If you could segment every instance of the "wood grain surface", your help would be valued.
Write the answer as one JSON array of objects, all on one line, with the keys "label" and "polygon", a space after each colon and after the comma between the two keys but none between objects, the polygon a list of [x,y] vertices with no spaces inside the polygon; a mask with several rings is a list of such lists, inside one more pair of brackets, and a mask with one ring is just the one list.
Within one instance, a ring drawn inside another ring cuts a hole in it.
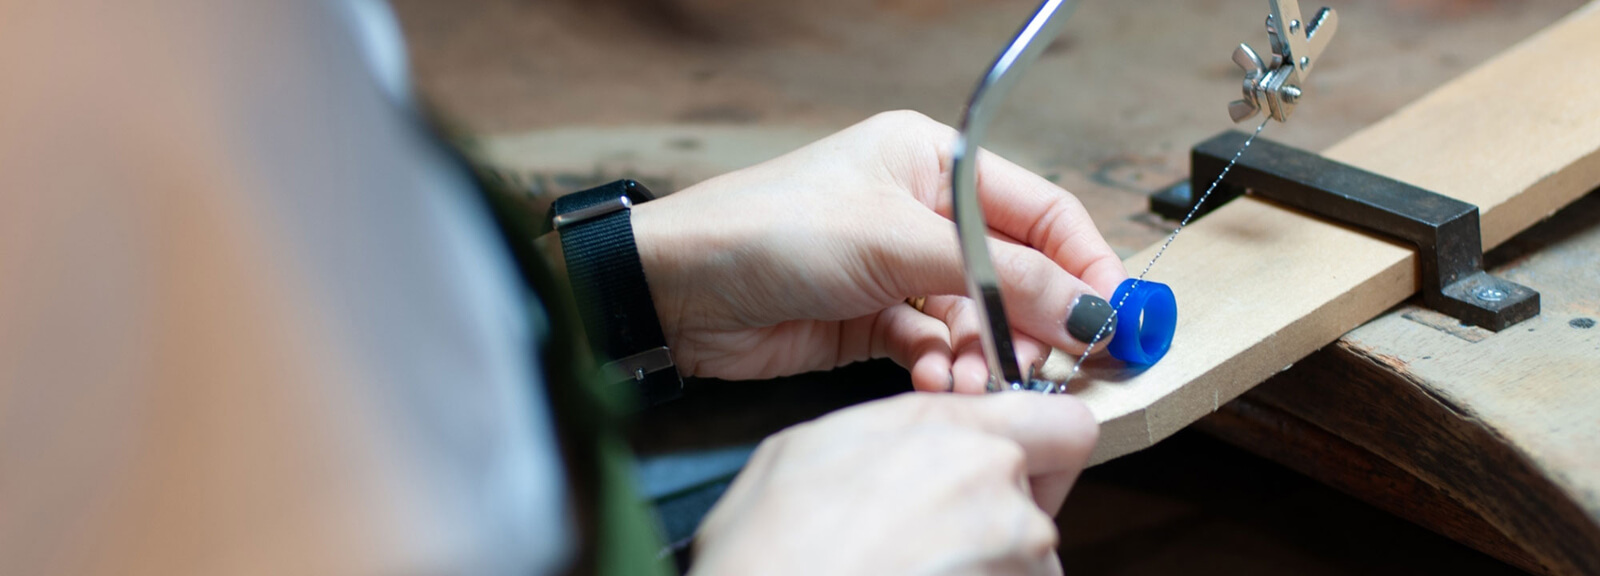
[{"label": "wood grain surface", "polygon": [[[1248,393],[1205,425],[1207,430],[1416,522],[1531,571],[1552,574],[1600,574],[1600,326],[1600,193],[1593,193],[1490,254],[1490,261],[1504,262],[1495,272],[1541,291],[1542,315],[1497,333],[1461,325],[1409,304],[1389,312]],[[1258,434],[1245,422],[1266,411],[1274,414],[1282,435]],[[1359,466],[1337,466],[1340,459],[1361,462]],[[1443,497],[1413,498],[1418,493]]]},{"label": "wood grain surface", "polygon": [[[1171,285],[1179,297],[1180,321],[1171,354],[1150,369],[1134,373],[1110,361],[1093,363],[1074,381],[1073,389],[1102,421],[1102,438],[1093,461],[1099,462],[1149,446],[1410,296],[1419,288],[1411,250],[1248,197],[1233,202],[1190,226],[1149,278]],[[1494,246],[1600,184],[1600,76],[1587,71],[1600,70],[1600,11],[1592,4],[1381,121],[1324,151],[1330,158],[1477,204],[1482,212],[1484,247]],[[1065,379],[1072,360],[1056,353],[1044,368],[1046,377]],[[1158,247],[1154,246],[1124,261],[1138,271]]]}]

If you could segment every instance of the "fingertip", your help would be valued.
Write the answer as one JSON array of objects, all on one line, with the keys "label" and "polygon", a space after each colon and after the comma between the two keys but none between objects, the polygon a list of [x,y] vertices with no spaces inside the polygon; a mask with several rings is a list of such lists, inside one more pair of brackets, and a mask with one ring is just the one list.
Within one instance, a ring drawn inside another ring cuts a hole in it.
[{"label": "fingertip", "polygon": [[1019,430],[1026,430],[1071,456],[1066,460],[1075,461],[1079,466],[1086,459],[1098,440],[1099,424],[1091,409],[1081,399],[1069,394],[1038,394],[1018,393],[990,395],[998,405],[991,408],[997,412],[1009,415],[1008,419]]},{"label": "fingertip", "polygon": [[949,357],[937,354],[927,354],[917,361],[911,370],[911,378],[914,389],[921,392],[950,392],[954,390],[954,380]]},{"label": "fingertip", "polygon": [[941,321],[916,310],[907,304],[901,303],[882,311],[871,336],[870,353],[872,357],[888,356],[909,370],[914,388],[920,391],[943,391],[948,389],[948,375],[951,361],[947,326]]},{"label": "fingertip", "polygon": [[953,368],[954,384],[954,392],[968,394],[980,394],[986,391],[989,378],[989,373],[981,356],[975,357],[971,355],[967,355],[957,360]]},{"label": "fingertip", "polygon": [[1099,421],[1085,402],[1071,394],[1050,394],[1052,409],[1056,411],[1055,416],[1064,428],[1065,436],[1076,441],[1085,459],[1098,441]]},{"label": "fingertip", "polygon": [[1112,322],[1114,306],[1103,298],[1091,293],[1083,293],[1073,300],[1064,323],[1065,328],[1069,337],[1086,347],[1090,343],[1109,336],[1114,326]]}]

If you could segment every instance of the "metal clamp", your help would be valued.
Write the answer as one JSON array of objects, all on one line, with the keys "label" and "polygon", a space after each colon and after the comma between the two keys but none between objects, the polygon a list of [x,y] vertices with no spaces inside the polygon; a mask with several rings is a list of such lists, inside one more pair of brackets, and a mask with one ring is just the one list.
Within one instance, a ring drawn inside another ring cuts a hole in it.
[{"label": "metal clamp", "polygon": [[1337,30],[1338,20],[1336,12],[1330,8],[1321,8],[1312,20],[1303,20],[1297,0],[1270,0],[1270,12],[1265,22],[1272,53],[1271,62],[1264,62],[1248,44],[1242,42],[1235,50],[1231,58],[1245,73],[1242,89],[1243,99],[1229,103],[1229,113],[1235,123],[1248,119],[1264,108],[1270,117],[1280,122],[1286,122],[1303,94],[1303,83]]},{"label": "metal clamp", "polygon": [[[1245,191],[1320,217],[1414,245],[1418,252],[1423,300],[1427,306],[1469,324],[1497,331],[1540,314],[1539,292],[1484,272],[1478,207],[1473,205],[1295,148],[1258,138],[1251,148],[1243,154],[1203,210],[1208,211]],[[1193,147],[1191,180],[1152,197],[1152,208],[1164,214],[1187,212],[1191,205],[1179,200],[1191,191],[1212,181],[1248,135],[1230,129]]]}]

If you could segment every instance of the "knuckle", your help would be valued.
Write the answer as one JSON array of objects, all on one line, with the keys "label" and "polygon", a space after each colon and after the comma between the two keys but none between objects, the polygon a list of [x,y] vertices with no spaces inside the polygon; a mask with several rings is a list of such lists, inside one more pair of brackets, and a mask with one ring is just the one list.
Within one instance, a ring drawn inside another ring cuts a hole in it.
[{"label": "knuckle", "polygon": [[1027,508],[1025,519],[1020,523],[1017,544],[1019,551],[1030,557],[1041,558],[1053,553],[1059,545],[1059,531],[1053,518],[1035,506],[1030,501],[1025,504]]},{"label": "knuckle", "polygon": [[1038,302],[1048,295],[1053,286],[1058,286],[1056,281],[1061,273],[1051,263],[1038,253],[1033,253],[1027,258],[1020,277],[1022,295],[1030,302]]},{"label": "knuckle", "polygon": [[947,423],[953,421],[954,409],[948,397],[923,394],[907,395],[905,404],[909,420],[913,422],[924,423]]},{"label": "knuckle", "polygon": [[1009,439],[993,436],[986,436],[986,440],[980,447],[981,456],[985,469],[998,473],[1000,477],[1008,481],[1024,476],[1026,472],[1026,454],[1018,443]]},{"label": "knuckle", "polygon": [[1057,188],[1045,210],[1051,221],[1059,221],[1066,219],[1070,221],[1071,217],[1080,214],[1086,215],[1088,211],[1077,196],[1063,189]]},{"label": "knuckle", "polygon": [[983,482],[974,481],[976,466],[972,461],[962,462],[958,456],[969,453],[969,434],[965,431],[939,423],[926,423],[914,425],[893,433],[894,458],[903,463],[914,463],[918,467],[949,470],[949,474],[944,477],[952,485],[961,485],[971,487],[981,486]]},{"label": "knuckle", "polygon": [[917,111],[903,109],[877,113],[862,123],[882,138],[908,144],[917,143],[942,142],[954,136],[954,129]]},{"label": "knuckle", "polygon": [[795,425],[784,429],[760,442],[751,457],[751,461],[764,461],[772,458],[790,444],[794,442],[797,436],[802,436],[815,424],[808,422]]},{"label": "knuckle", "polygon": [[1015,247],[1008,247],[1003,252],[1004,265],[1012,279],[1011,291],[1016,294],[1015,299],[1024,302],[1034,302],[1045,296],[1055,282],[1057,274],[1054,264],[1041,254],[1029,248]]},{"label": "knuckle", "polygon": [[916,191],[937,185],[928,176],[942,173],[942,146],[953,137],[954,130],[919,112],[908,110],[895,110],[876,114],[858,125],[866,143],[872,149],[869,155],[884,163],[897,184]]},{"label": "knuckle", "polygon": [[854,419],[858,428],[893,433],[904,436],[909,439],[922,437],[927,424],[934,424],[948,421],[947,413],[949,408],[944,401],[946,395],[938,395],[912,392],[908,392],[872,403],[873,410],[862,410],[858,407],[839,412],[826,418],[837,418],[847,414]]},{"label": "knuckle", "polygon": [[929,125],[936,125],[940,124],[927,116],[915,110],[901,109],[896,110],[880,112],[871,117],[868,121],[887,128],[899,128],[903,129],[923,127]]},{"label": "knuckle", "polygon": [[1008,414],[1014,417],[1034,412],[1039,409],[1036,396],[1027,394],[993,394],[985,397],[984,401],[994,405],[991,409],[1001,413]]},{"label": "knuckle", "polygon": [[1076,197],[1063,190],[1053,195],[1034,228],[1030,230],[1030,242],[1044,248],[1049,248],[1053,243],[1058,247],[1070,244],[1084,230],[1073,221],[1072,215],[1085,210]]},{"label": "knuckle", "polygon": [[964,320],[969,317],[976,320],[976,312],[973,301],[966,297],[959,297],[952,302],[945,312],[944,320],[946,324],[956,329],[956,335],[964,340],[967,335]]}]

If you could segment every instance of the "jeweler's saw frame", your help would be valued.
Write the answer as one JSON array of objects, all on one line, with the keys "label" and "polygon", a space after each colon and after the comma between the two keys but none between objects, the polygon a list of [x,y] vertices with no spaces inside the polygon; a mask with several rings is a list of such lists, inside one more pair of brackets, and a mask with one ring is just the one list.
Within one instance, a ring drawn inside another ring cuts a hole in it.
[{"label": "jeweler's saw frame", "polygon": [[[953,150],[952,203],[968,288],[979,317],[980,339],[990,373],[989,390],[1065,391],[1065,385],[1021,374],[1001,294],[1000,281],[987,248],[988,229],[976,188],[976,162],[983,141],[1005,97],[1042,51],[1053,42],[1078,2],[1071,0],[1045,0],[991,65],[969,100]],[[1236,123],[1264,111],[1273,121],[1286,122],[1305,93],[1303,84],[1337,30],[1338,16],[1331,8],[1321,8],[1311,20],[1303,21],[1297,0],[1270,0],[1266,24],[1271,50],[1271,61],[1264,61],[1248,44],[1240,43],[1232,58],[1245,72],[1242,88],[1243,99],[1229,103],[1229,113]],[[1113,318],[1100,329],[1077,364],[1081,364],[1114,321],[1124,334],[1131,328],[1143,331],[1143,322],[1116,322],[1122,303],[1114,302]],[[1161,327],[1159,352],[1151,362],[1158,360],[1171,340],[1171,325]],[[1119,288],[1119,293],[1136,291],[1144,280],[1143,273],[1129,285]],[[1226,168],[1215,175],[1211,188],[1215,188],[1227,172]],[[1118,336],[1145,341],[1144,334]],[[1178,230],[1197,213],[1192,210]],[[1160,253],[1143,270],[1148,272]],[[1238,152],[1249,146],[1247,139]]]}]

